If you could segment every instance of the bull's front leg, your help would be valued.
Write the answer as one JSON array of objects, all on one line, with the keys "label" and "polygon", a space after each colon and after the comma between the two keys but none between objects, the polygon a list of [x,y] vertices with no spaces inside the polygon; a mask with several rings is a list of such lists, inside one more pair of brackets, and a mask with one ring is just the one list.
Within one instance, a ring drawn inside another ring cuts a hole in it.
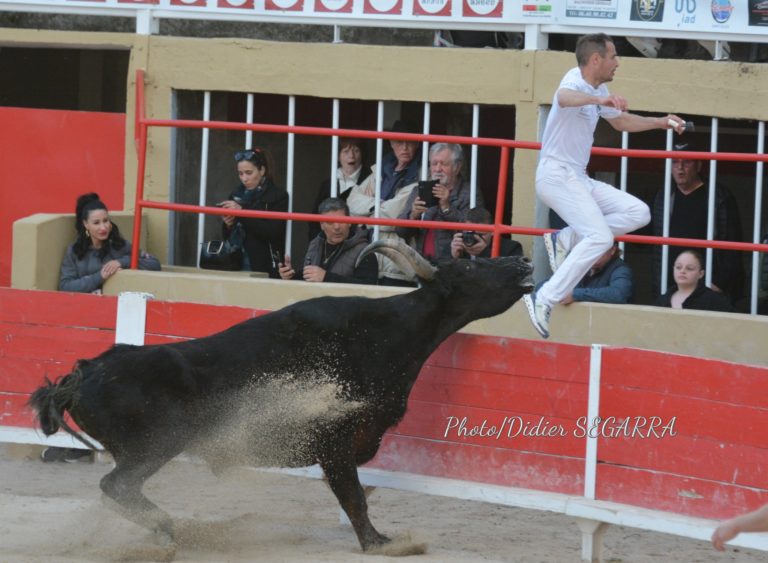
[{"label": "bull's front leg", "polygon": [[350,460],[341,462],[333,461],[319,462],[328,480],[329,485],[349,519],[356,533],[362,549],[366,551],[374,547],[390,542],[391,540],[377,531],[371,523],[367,512],[368,508],[365,495],[359,480],[356,465]]}]

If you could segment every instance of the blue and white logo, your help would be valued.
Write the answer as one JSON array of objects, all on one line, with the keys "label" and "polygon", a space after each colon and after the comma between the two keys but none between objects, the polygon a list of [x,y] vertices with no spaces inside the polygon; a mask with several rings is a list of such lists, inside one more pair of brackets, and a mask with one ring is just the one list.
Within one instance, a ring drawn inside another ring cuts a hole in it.
[{"label": "blue and white logo", "polygon": [[711,5],[711,10],[712,16],[717,23],[724,23],[728,21],[734,8],[732,5],[731,0],[712,0]]}]

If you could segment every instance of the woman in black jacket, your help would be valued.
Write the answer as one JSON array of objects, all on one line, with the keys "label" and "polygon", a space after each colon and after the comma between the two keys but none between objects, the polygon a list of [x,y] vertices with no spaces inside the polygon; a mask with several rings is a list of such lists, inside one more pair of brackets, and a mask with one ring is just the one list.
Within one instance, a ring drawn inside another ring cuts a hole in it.
[{"label": "woman in black jacket", "polygon": [[678,255],[674,263],[674,278],[676,285],[658,299],[657,305],[677,309],[692,309],[729,312],[735,311],[730,302],[724,295],[705,286],[703,282],[705,271],[703,266],[704,262],[700,253],[694,250],[685,250]]},{"label": "woman in black jacket", "polygon": [[[242,269],[267,273],[272,277],[277,277],[277,264],[284,253],[285,239],[285,221],[245,217],[223,216],[224,235],[234,246],[242,246],[246,252]],[[230,194],[228,199],[217,205],[226,209],[239,209],[287,212],[289,197],[286,191],[276,186],[273,180],[269,160],[264,150],[258,147],[249,150],[239,151],[235,154],[240,185]]]}]

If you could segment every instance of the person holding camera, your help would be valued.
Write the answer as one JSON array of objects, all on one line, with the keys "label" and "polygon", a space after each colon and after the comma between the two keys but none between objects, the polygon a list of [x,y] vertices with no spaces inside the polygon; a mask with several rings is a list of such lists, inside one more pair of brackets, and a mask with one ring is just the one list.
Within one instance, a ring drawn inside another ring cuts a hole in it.
[{"label": "person holding camera", "polygon": [[[465,231],[454,232],[450,248],[452,257],[473,259],[477,257],[487,258],[491,256],[491,250],[493,234],[489,232]],[[476,224],[493,224],[491,213],[482,207],[474,207],[467,212],[466,222]],[[523,256],[521,243],[502,236],[499,256]]]},{"label": "person holding camera", "polygon": [[[418,189],[413,190],[407,202],[405,210],[398,217],[404,219],[456,222],[465,222],[470,206],[470,185],[461,175],[463,160],[463,151],[460,145],[451,143],[436,143],[429,150],[429,163],[431,180],[420,182]],[[455,231],[440,229],[424,229],[409,227],[396,227],[397,234],[408,241],[415,239],[417,250],[426,258],[433,261],[451,258],[451,242]],[[483,202],[482,194],[478,190],[475,205],[482,208]]]},{"label": "person holding camera", "polygon": [[[224,201],[217,203],[220,208],[236,210],[288,211],[289,194],[274,183],[272,172],[271,159],[264,149],[256,147],[251,149],[236,152],[234,157],[240,184]],[[278,277],[277,265],[285,244],[285,221],[228,215],[222,217],[223,235],[233,245],[244,247],[245,253],[242,270],[268,273],[272,277]]]}]

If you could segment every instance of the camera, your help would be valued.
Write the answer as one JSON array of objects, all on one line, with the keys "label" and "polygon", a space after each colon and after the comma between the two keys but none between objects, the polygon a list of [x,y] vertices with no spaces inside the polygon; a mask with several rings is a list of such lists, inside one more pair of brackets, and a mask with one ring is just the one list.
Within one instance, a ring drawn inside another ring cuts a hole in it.
[{"label": "camera", "polygon": [[418,197],[425,202],[427,208],[437,205],[438,201],[431,190],[439,183],[439,180],[424,180],[418,182]]},{"label": "camera", "polygon": [[463,231],[462,234],[463,243],[467,246],[472,246],[478,242],[475,237],[478,233],[474,231]]}]

